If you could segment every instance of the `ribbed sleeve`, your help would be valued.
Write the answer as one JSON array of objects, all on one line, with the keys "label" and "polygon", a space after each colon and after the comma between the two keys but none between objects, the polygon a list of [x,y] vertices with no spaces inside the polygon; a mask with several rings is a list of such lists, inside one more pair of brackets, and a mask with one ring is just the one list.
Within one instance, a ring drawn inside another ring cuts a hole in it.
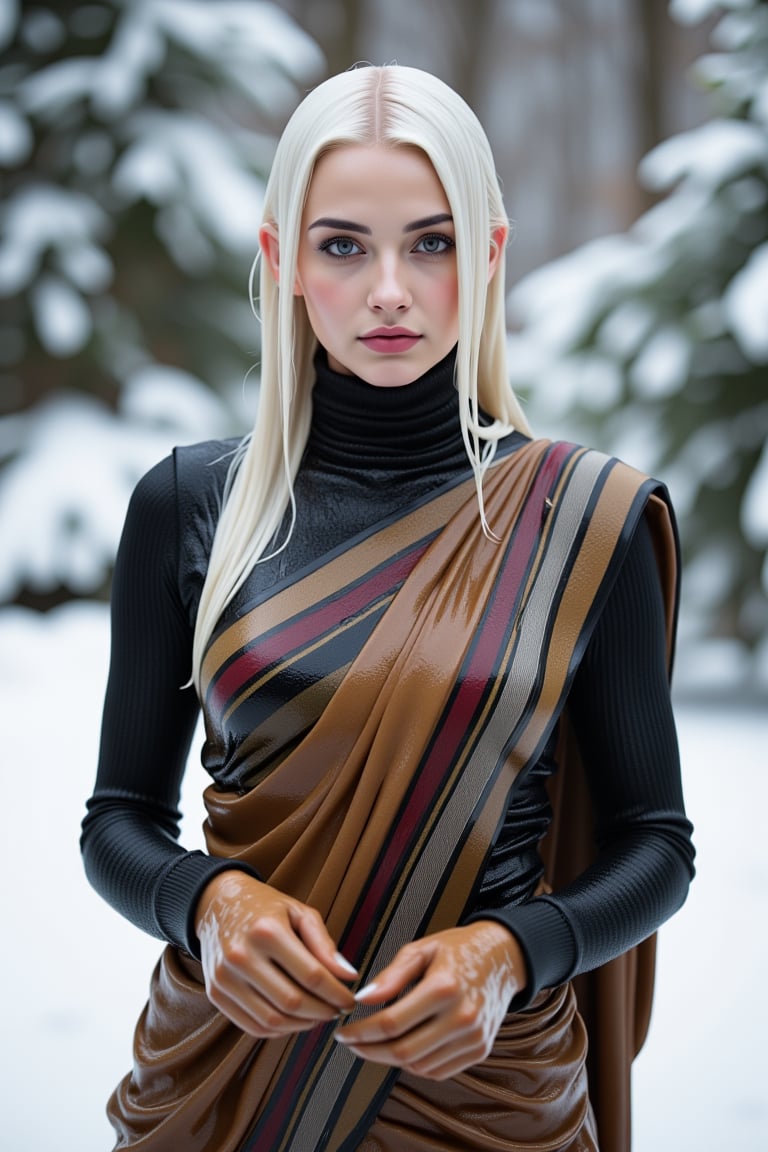
[{"label": "ribbed sleeve", "polygon": [[155,467],[137,486],[128,510],[114,571],[111,608],[112,647],[102,726],[96,787],[88,805],[80,841],[87,875],[94,887],[113,907],[145,931],[196,954],[197,944],[190,918],[200,893],[213,874],[233,864],[183,849],[177,842],[180,786],[199,710],[194,688],[183,688],[191,673],[192,631],[179,597],[177,503],[173,459],[168,458]]}]

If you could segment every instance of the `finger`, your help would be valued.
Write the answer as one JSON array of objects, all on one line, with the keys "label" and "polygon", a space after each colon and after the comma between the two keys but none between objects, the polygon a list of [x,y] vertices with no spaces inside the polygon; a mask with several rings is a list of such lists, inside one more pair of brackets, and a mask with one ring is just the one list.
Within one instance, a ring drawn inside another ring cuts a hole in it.
[{"label": "finger", "polygon": [[467,1050],[482,1051],[483,1034],[478,1027],[466,1024],[452,1013],[448,1016],[435,1016],[431,1009],[431,1015],[409,1028],[403,1026],[397,1034],[378,1041],[358,1040],[355,1035],[356,1025],[348,1026],[334,1035],[342,1042],[346,1042],[356,1054],[379,1063],[385,1063],[413,1069],[417,1063],[427,1066],[438,1065],[444,1062],[451,1053],[463,1053]]},{"label": "finger", "polygon": [[314,1000],[321,1002],[338,1013],[352,1011],[355,1005],[354,997],[351,991],[329,972],[326,967],[302,946],[296,949],[287,947],[282,957],[275,957],[288,977]]},{"label": "finger", "polygon": [[253,995],[241,997],[231,996],[218,987],[209,992],[209,998],[216,1008],[234,1024],[244,1032],[259,1039],[268,1039],[296,1032],[311,1030],[318,1022],[292,1019],[280,1013],[270,1005]]},{"label": "finger", "polygon": [[366,1018],[347,1025],[337,1033],[339,1041],[357,1045],[391,1041],[405,1035],[414,1029],[433,1019],[439,1022],[444,1019],[446,1011],[456,1003],[459,993],[455,978],[450,972],[441,970],[433,973],[419,982],[401,999]]},{"label": "finger", "polygon": [[269,962],[260,968],[256,983],[253,976],[244,978],[246,987],[252,988],[269,1006],[289,1019],[299,1021],[321,1022],[336,1019],[339,1015],[339,1009],[306,991],[303,987],[295,983],[279,968]]},{"label": "finger", "polygon": [[448,1045],[438,1050],[427,1057],[404,1066],[410,1072],[416,1075],[436,1081],[443,1081],[456,1076],[482,1061],[486,1055],[484,1047],[473,1044],[456,1047]]},{"label": "finger", "polygon": [[473,1039],[457,1037],[448,1042],[442,1035],[434,1048],[428,1041],[429,1053],[414,1057],[412,1049],[421,1049],[421,1044],[417,1037],[413,1037],[414,1043],[410,1044],[411,1037],[390,1043],[349,1045],[349,1050],[362,1060],[401,1068],[414,1074],[435,1080],[446,1080],[483,1060],[487,1054],[484,1045]]},{"label": "finger", "polygon": [[314,1023],[331,1020],[338,1016],[338,1011],[326,1003],[311,996],[303,989],[291,982],[282,971],[266,958],[249,954],[246,948],[218,962],[208,974],[206,982],[209,999],[218,1004],[220,997],[239,1004],[258,1023],[267,1027],[282,1026],[283,1018],[300,1023]]},{"label": "finger", "polygon": [[262,919],[250,935],[250,942],[257,961],[267,957],[282,969],[290,981],[318,1000],[338,1011],[350,1011],[354,1006],[354,999],[351,993],[304,944],[303,940],[283,924]]},{"label": "finger", "polygon": [[298,909],[292,906],[289,910],[291,921],[297,933],[309,951],[330,971],[341,980],[349,981],[357,979],[358,973],[354,967],[338,950],[321,917],[309,909]]},{"label": "finger", "polygon": [[395,1056],[402,1059],[402,1066],[419,1075],[430,1076],[438,1075],[442,1078],[481,1060],[486,1054],[486,1038],[479,1021],[465,1019],[453,1014],[445,1017],[437,1017],[405,1037],[394,1045]]},{"label": "finger", "polygon": [[392,962],[379,973],[373,981],[358,991],[354,997],[357,1002],[368,1004],[384,1003],[397,997],[411,984],[423,975],[432,959],[433,948],[425,942],[415,946],[408,946],[400,951]]},{"label": "finger", "polygon": [[389,1045],[350,1045],[349,1050],[360,1059],[374,1063],[400,1068],[416,1075],[435,1080],[444,1080],[456,1075],[484,1059],[484,1049],[473,1044],[457,1047],[443,1044],[438,1050],[425,1059],[407,1060],[401,1058],[396,1047]]},{"label": "finger", "polygon": [[434,1004],[427,1000],[411,994],[396,1003],[366,1018],[349,1023],[336,1031],[336,1039],[351,1046],[391,1043],[410,1033],[416,1028],[434,1017],[435,1011]]}]

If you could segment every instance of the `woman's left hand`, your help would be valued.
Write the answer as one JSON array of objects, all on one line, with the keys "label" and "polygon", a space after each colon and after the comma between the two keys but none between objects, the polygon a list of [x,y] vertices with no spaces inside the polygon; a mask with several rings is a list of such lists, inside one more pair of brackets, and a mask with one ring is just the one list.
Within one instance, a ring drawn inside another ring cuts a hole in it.
[{"label": "woman's left hand", "polygon": [[386,1003],[401,995],[410,984],[416,985],[399,1000],[369,1017],[350,1024],[337,1031],[336,1038],[362,1059],[395,1066],[429,1079],[445,1080],[486,1058],[490,1052],[512,997],[526,986],[525,964],[520,946],[511,932],[499,922],[487,920],[439,932],[405,946],[379,976],[356,995],[358,1002],[368,1005]]}]

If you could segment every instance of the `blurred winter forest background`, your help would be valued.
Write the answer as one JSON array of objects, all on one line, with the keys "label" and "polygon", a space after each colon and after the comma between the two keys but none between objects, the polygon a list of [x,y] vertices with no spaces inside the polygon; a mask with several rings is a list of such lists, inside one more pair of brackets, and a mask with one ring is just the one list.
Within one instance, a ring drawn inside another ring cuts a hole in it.
[{"label": "blurred winter forest background", "polygon": [[768,388],[768,4],[749,0],[462,0],[388,1],[114,0],[44,4],[0,0],[0,164],[3,179],[0,240],[0,602],[45,612],[74,599],[105,599],[128,493],[141,473],[174,444],[248,429],[258,380],[259,331],[248,304],[247,274],[256,249],[262,190],[276,138],[302,93],[328,74],[361,60],[396,61],[431,69],[461,91],[488,127],[516,234],[509,253],[510,369],[540,435],[564,435],[606,448],[669,482],[680,516],[686,569],[678,689],[762,697],[768,690]]},{"label": "blurred winter forest background", "polygon": [[[768,641],[768,0],[153,0],[0,0],[0,686],[6,803],[3,838],[4,924],[14,933],[0,960],[6,1036],[0,1090],[9,1152],[56,1146],[68,1152],[98,1152],[109,1144],[103,1101],[129,1063],[129,1036],[159,944],[124,922],[87,889],[77,854],[77,829],[93,779],[107,660],[110,573],[130,492],[139,476],[175,444],[248,430],[258,387],[259,331],[247,296],[264,184],[279,131],[306,89],[359,60],[427,67],[457,88],[477,111],[491,138],[516,235],[508,253],[510,372],[537,432],[598,445],[668,482],[679,513],[685,561],[683,611],[676,677],[686,793],[697,832],[699,876],[684,911],[663,930],[655,1042],[638,1061],[637,1152],[762,1150],[768,1121],[763,1038],[767,1028],[759,932],[768,914],[765,838]],[[199,845],[201,768],[191,765],[184,800],[186,845]]]}]

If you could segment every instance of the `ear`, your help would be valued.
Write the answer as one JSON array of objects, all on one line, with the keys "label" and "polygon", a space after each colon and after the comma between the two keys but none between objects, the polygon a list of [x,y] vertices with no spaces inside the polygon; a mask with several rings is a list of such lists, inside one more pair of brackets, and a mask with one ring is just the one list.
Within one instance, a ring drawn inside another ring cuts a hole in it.
[{"label": "ear", "polygon": [[271,224],[263,224],[259,231],[259,242],[263,258],[271,269],[275,281],[279,284],[279,239],[276,227]]},{"label": "ear", "polygon": [[499,225],[493,231],[491,235],[489,258],[488,277],[488,284],[492,280],[503,257],[508,235],[508,228],[503,225]]},{"label": "ear", "polygon": [[[280,253],[279,236],[276,226],[272,224],[264,224],[259,231],[259,240],[261,251],[271,270],[276,283],[280,284]],[[297,296],[303,296],[303,291],[297,275],[293,288],[293,294]]]}]

